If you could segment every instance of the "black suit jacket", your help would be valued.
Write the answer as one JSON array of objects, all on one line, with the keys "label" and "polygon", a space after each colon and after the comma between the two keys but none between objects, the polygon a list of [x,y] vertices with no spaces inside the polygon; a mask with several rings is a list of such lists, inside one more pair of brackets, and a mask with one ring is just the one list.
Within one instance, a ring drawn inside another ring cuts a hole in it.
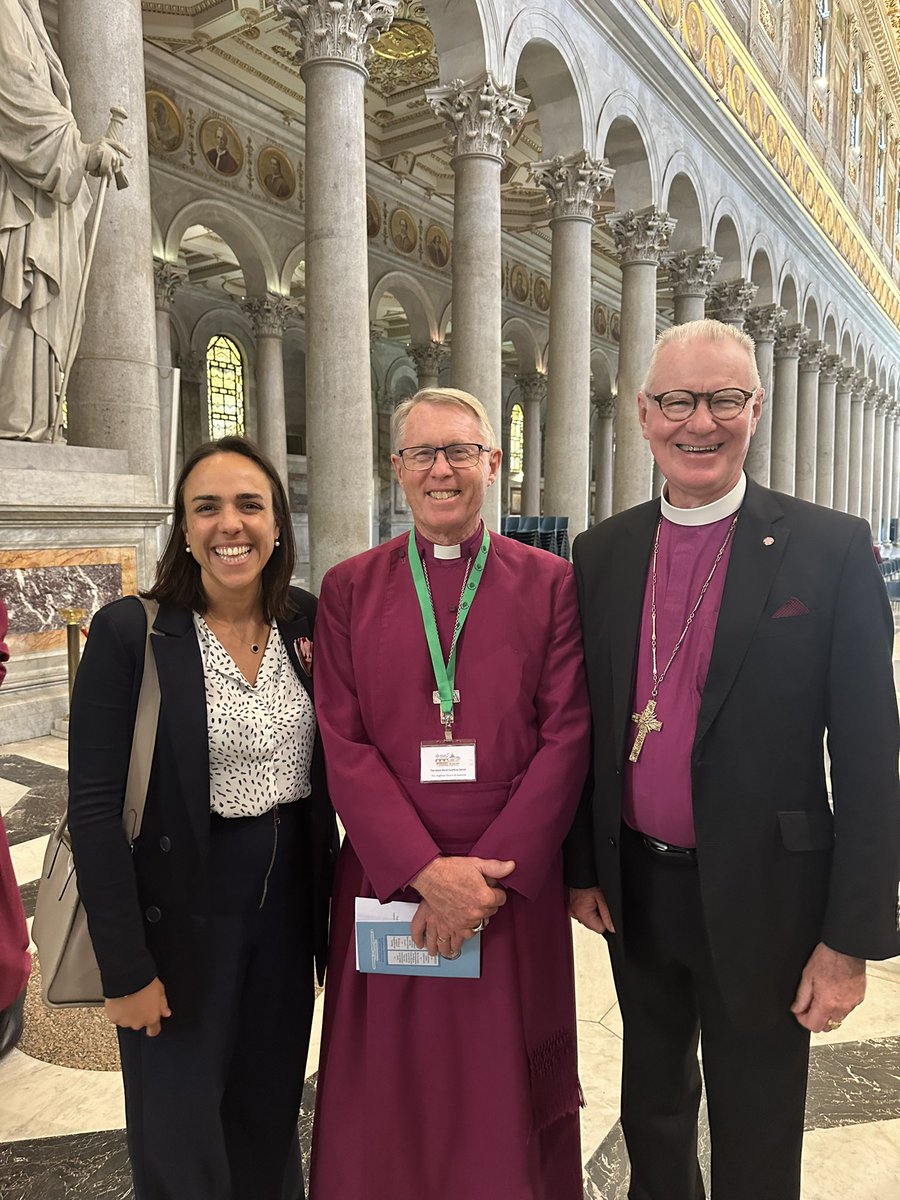
[{"label": "black suit jacket", "polygon": [[[791,1002],[804,962],[819,940],[846,954],[877,960],[898,954],[897,891],[900,868],[900,795],[898,791],[898,720],[891,659],[893,623],[884,585],[873,557],[869,528],[865,521],[775,493],[750,481],[737,524],[691,758],[694,821],[705,922],[721,986],[734,1017],[743,1027],[757,1027],[774,1019]],[[617,934],[608,939],[614,954],[629,935],[622,918],[619,850],[624,762],[633,740],[633,690],[644,591],[660,505],[656,499],[613,517],[576,538],[574,552],[594,729],[593,777],[566,845],[567,879],[572,886],[601,886],[610,905]],[[793,597],[811,610],[800,616],[772,618]],[[827,729],[834,811],[829,806],[823,751]]]},{"label": "black suit jacket", "polygon": [[[174,1011],[189,1012],[203,982],[206,876],[210,834],[209,761],[205,687],[200,652],[190,612],[163,604],[157,613],[152,641],[161,692],[159,725],[141,834],[130,851],[122,830],[121,816],[134,722],[143,671],[146,630],[145,611],[136,598],[128,597],[104,607],[95,615],[75,683],[69,731],[69,823],[78,880],[106,996],[131,994],[160,975]],[[336,825],[327,792],[321,742],[317,732],[311,771],[312,796],[304,802],[314,879],[314,948],[319,977],[325,969],[329,897],[337,846]],[[298,589],[290,589],[296,616],[277,625],[299,678],[312,696],[312,681],[297,659],[293,642],[301,636],[313,637],[316,598]]]}]

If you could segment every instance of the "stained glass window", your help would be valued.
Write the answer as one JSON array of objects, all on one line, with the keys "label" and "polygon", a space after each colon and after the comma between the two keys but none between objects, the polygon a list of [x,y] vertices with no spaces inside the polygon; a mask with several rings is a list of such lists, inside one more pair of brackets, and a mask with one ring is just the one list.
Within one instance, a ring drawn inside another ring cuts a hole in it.
[{"label": "stained glass window", "polygon": [[520,404],[514,404],[510,419],[510,474],[514,476],[522,476],[524,466],[524,413]]},{"label": "stained glass window", "polygon": [[218,335],[210,340],[207,350],[207,378],[209,435],[212,440],[231,435],[242,435],[244,431],[244,403],[243,362],[237,345],[226,336]]}]

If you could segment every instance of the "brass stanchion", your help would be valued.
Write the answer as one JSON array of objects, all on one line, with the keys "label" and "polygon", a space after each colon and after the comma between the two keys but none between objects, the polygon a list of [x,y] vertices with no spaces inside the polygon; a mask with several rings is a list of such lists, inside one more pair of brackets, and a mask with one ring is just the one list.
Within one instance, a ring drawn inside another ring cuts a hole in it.
[{"label": "brass stanchion", "polygon": [[57,610],[67,628],[68,680],[69,703],[70,709],[74,682],[80,659],[80,633],[82,623],[87,615],[87,610],[79,608],[62,608]]}]

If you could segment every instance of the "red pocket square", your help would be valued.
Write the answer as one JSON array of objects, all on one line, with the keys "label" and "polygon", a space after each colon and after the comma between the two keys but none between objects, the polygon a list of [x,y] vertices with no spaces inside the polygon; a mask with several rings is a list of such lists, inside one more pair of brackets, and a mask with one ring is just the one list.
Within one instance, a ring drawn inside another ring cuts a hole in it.
[{"label": "red pocket square", "polygon": [[792,617],[809,614],[810,610],[802,601],[795,597],[792,597],[780,607],[772,615],[772,619]]}]

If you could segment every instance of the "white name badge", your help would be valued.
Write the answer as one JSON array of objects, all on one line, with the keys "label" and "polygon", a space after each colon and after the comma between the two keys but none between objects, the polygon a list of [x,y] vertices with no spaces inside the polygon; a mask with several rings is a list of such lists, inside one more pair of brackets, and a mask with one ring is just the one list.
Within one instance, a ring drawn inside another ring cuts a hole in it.
[{"label": "white name badge", "polygon": [[442,740],[420,743],[420,781],[424,783],[441,783],[472,782],[476,781],[475,740],[458,740],[450,741]]}]

